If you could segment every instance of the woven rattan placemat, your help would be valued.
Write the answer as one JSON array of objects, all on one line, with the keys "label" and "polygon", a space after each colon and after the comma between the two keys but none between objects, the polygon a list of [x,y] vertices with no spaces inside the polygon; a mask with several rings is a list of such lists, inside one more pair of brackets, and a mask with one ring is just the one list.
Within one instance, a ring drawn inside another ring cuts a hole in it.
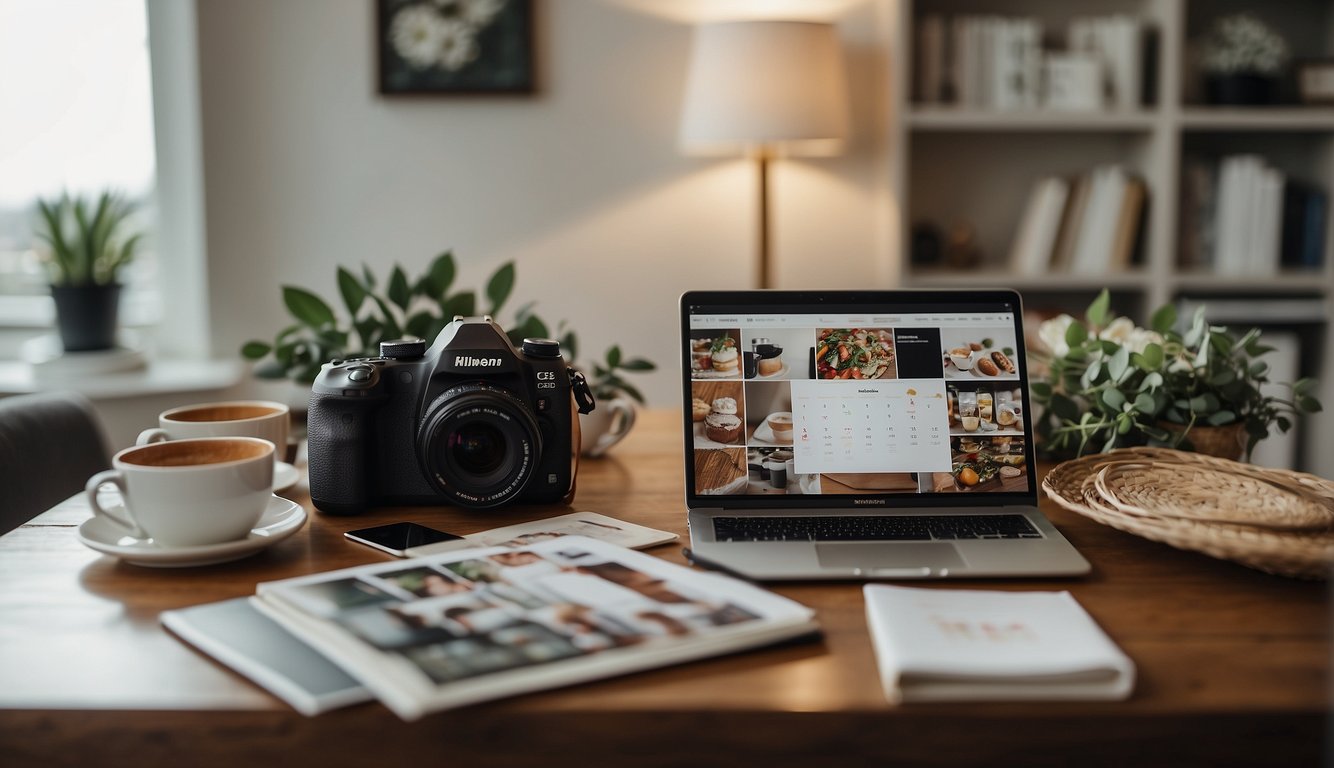
[{"label": "woven rattan placemat", "polygon": [[1044,478],[1043,487],[1049,497],[1067,509],[1116,528],[1152,540],[1226,559],[1278,575],[1312,579],[1327,579],[1334,556],[1334,483],[1304,473],[1271,469],[1175,450],[1156,448],[1132,448],[1084,457],[1058,465]]}]

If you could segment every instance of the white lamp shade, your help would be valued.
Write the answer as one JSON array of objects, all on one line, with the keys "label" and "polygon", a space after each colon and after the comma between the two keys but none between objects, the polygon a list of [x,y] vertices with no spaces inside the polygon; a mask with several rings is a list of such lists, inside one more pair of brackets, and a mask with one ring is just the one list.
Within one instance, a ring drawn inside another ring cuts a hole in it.
[{"label": "white lamp shade", "polygon": [[683,148],[698,152],[733,152],[749,148],[779,148],[794,152],[827,152],[837,147],[848,131],[847,87],[836,29],[828,23],[765,20],[705,24],[698,27],[688,74],[680,137]]}]

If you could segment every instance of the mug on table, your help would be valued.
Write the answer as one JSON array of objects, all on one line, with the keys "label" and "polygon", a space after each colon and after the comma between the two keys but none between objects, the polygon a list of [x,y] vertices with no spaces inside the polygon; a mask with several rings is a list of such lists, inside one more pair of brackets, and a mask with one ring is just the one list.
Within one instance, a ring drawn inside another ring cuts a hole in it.
[{"label": "mug on table", "polygon": [[181,406],[164,411],[159,416],[159,427],[145,430],[139,434],[136,444],[141,445],[167,440],[209,437],[252,437],[267,440],[275,445],[274,461],[284,462],[287,446],[290,416],[288,406],[280,402],[255,400],[243,400]]},{"label": "mug on table", "polygon": [[[112,460],[112,469],[95,474],[86,485],[87,499],[94,513],[110,520],[132,536],[170,546],[195,546],[221,543],[243,539],[258,522],[272,495],[275,447],[271,441],[253,437],[210,437],[175,440],[131,447],[117,453]],[[123,502],[120,509],[106,508],[98,497],[101,486],[115,485]]]}]

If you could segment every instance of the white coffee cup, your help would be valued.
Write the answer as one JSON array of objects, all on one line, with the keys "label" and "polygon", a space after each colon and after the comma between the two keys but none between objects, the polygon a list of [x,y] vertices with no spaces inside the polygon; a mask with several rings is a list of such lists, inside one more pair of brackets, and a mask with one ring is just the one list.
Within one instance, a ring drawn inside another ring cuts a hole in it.
[{"label": "white coffee cup", "polygon": [[582,455],[595,458],[601,456],[608,450],[627,436],[636,419],[636,409],[632,401],[627,398],[618,397],[604,401],[600,401],[591,413],[579,415],[580,433],[580,450]]},{"label": "white coffee cup", "polygon": [[791,412],[784,411],[770,414],[766,421],[772,433],[774,443],[791,444],[793,440],[793,417]]},{"label": "white coffee cup", "polygon": [[[213,437],[169,441],[128,448],[117,453],[112,460],[113,469],[96,474],[87,482],[86,495],[94,513],[107,518],[136,538],[150,538],[165,546],[194,546],[242,540],[256,524],[272,496],[275,445],[264,439],[249,437]],[[114,511],[104,508],[97,497],[99,489],[109,483],[119,489],[124,508]]]},{"label": "white coffee cup", "polygon": [[166,410],[159,415],[159,427],[145,430],[137,437],[136,445],[144,445],[159,441],[206,437],[253,437],[271,441],[275,446],[274,462],[281,462],[286,452],[290,418],[288,405],[272,401],[247,400],[188,405]]}]

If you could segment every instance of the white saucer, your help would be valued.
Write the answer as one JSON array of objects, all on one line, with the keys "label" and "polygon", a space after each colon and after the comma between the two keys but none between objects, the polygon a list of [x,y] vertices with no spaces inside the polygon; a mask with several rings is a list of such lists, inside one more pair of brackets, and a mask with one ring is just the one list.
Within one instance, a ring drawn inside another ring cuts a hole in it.
[{"label": "white saucer", "polygon": [[307,520],[307,513],[299,504],[274,495],[256,525],[245,539],[217,544],[183,547],[170,547],[158,544],[152,540],[137,539],[126,534],[123,529],[102,516],[95,516],[85,521],[78,529],[78,541],[94,550],[120,558],[132,564],[153,567],[183,567],[209,565],[240,559],[256,553],[290,536],[299,530]]},{"label": "white saucer", "polygon": [[285,491],[293,487],[300,481],[301,475],[300,470],[291,464],[284,462],[277,462],[275,466],[274,479],[274,492],[276,493]]}]

